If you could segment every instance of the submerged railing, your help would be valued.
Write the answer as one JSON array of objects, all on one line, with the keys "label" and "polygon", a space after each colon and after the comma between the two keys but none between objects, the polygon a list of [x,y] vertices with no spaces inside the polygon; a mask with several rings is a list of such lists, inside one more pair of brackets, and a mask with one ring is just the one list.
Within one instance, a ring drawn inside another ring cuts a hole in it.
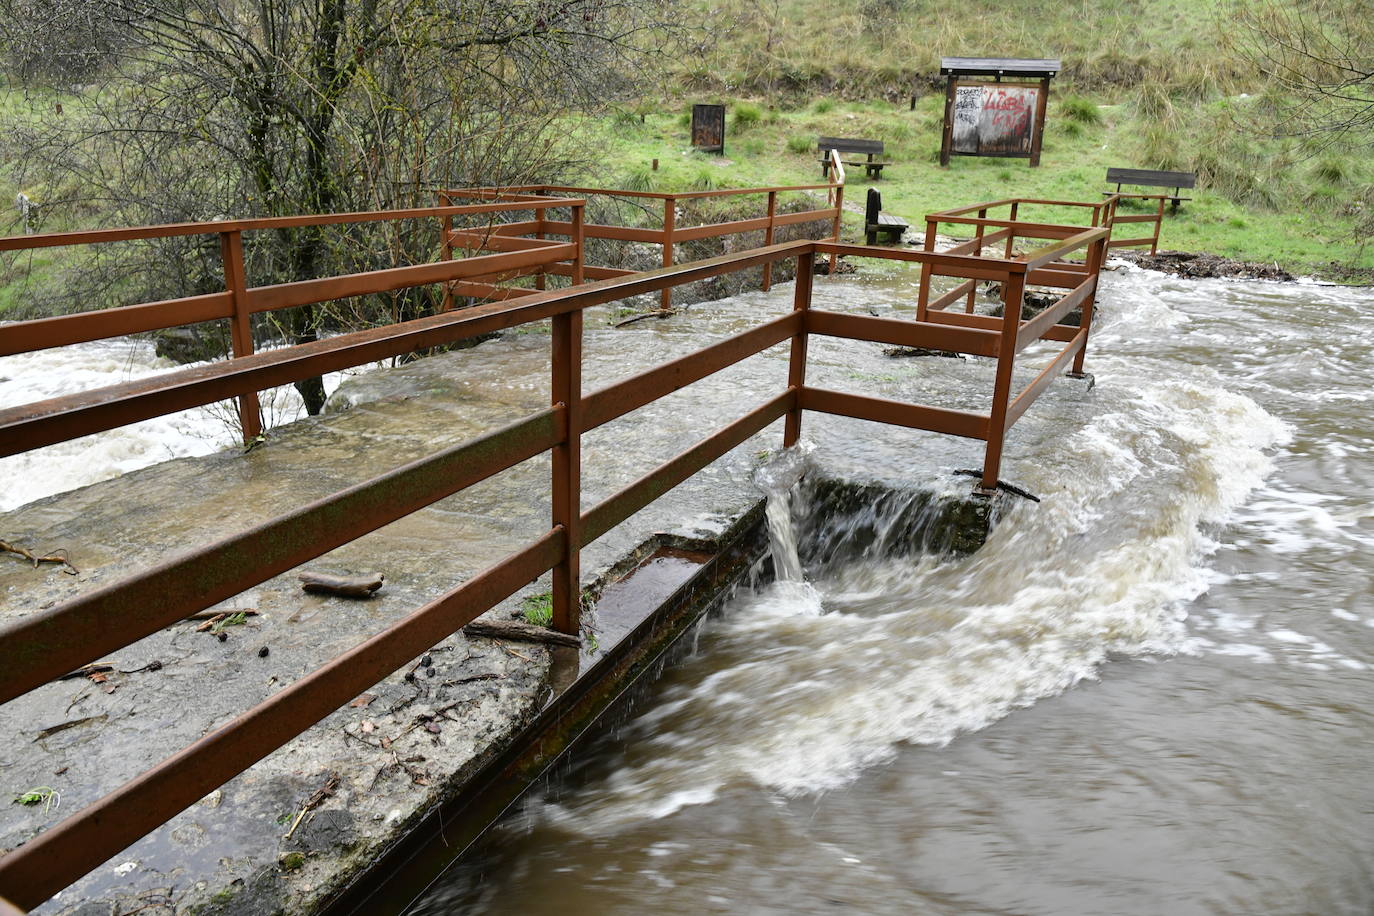
[{"label": "submerged railing", "polygon": [[[783,445],[796,444],[808,410],[986,441],[981,487],[996,487],[1006,432],[1072,355],[1081,370],[1107,230],[978,219],[984,245],[1022,237],[1049,238],[1052,243],[1026,255],[986,257],[976,251],[893,250],[827,241],[792,242],[425,317],[0,411],[0,456],[360,364],[542,320],[552,321],[551,405],[500,429],[425,457],[55,606],[27,615],[0,628],[0,704],[543,452],[552,452],[550,523],[513,553],[0,858],[0,896],[23,908],[35,907],[549,570],[553,571],[553,626],[564,633],[580,634],[580,549],[780,418],[784,420]],[[789,259],[797,261],[792,313],[590,393],[582,387],[583,312],[585,308]],[[607,499],[581,512],[581,435],[784,341],[791,344],[787,385],[779,391],[760,391],[754,407]],[[996,359],[997,368],[986,414],[816,388],[807,383],[807,345],[811,334],[951,351]],[[924,278],[915,320],[884,319],[812,308],[813,271],[816,258],[842,255],[921,263]],[[539,260],[570,262],[574,282],[581,280],[581,232],[573,224],[570,242],[472,259],[247,291],[248,311],[393,284],[463,281],[497,270],[522,270]],[[186,319],[174,304],[158,303],[118,325],[87,315],[42,337],[32,324],[8,345],[11,352]],[[1001,283],[1002,318],[945,312],[927,300],[931,276]],[[1071,341],[1014,400],[1009,391],[1017,355],[1036,338]],[[1025,284],[1035,279],[1071,289],[1056,305],[1028,322],[1019,318]],[[197,297],[207,317],[233,313],[242,293]],[[200,224],[174,230],[238,233],[245,225]],[[1055,323],[1074,305],[1083,307],[1083,328]],[[1067,265],[1065,255],[1085,251],[1085,265]],[[43,244],[77,243],[72,236],[53,236]],[[578,201],[546,201],[541,206],[578,206]]]}]

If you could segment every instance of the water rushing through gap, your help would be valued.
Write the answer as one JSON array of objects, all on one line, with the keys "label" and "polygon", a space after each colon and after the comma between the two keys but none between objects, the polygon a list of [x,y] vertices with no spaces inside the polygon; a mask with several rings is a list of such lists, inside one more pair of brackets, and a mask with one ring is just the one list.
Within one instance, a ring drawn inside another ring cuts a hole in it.
[{"label": "water rushing through gap", "polygon": [[[1044,499],[1012,507],[984,549],[970,558],[890,557],[879,548],[805,570],[795,550],[805,491],[787,487],[801,455],[762,478],[779,581],[738,595],[722,617],[704,625],[693,656],[666,673],[643,709],[508,820],[415,906],[413,913],[1161,913],[1367,913],[1374,909],[1374,783],[1367,777],[1374,736],[1369,665],[1374,664],[1374,457],[1367,414],[1374,369],[1374,297],[1369,290],[1219,281],[1190,282],[1127,269],[1108,277],[1090,362],[1095,392],[1060,382],[1012,433],[1009,476]],[[887,477],[891,452],[858,436],[826,437],[823,430],[811,461],[869,452]],[[914,361],[879,380],[887,397],[920,390],[925,371]]]}]

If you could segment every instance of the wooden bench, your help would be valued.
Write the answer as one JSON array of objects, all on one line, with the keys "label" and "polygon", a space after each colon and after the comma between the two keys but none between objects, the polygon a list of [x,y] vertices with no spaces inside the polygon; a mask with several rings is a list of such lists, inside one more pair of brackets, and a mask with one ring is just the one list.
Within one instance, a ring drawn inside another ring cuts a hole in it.
[{"label": "wooden bench", "polygon": [[864,154],[867,158],[860,160],[843,160],[845,165],[865,167],[867,178],[881,179],[881,171],[888,163],[876,161],[874,157],[883,155],[884,147],[883,141],[852,138],[819,137],[818,144],[823,177],[828,177],[830,168],[829,151],[833,149],[842,154]]},{"label": "wooden bench", "polygon": [[1173,192],[1171,199],[1171,212],[1176,212],[1182,201],[1192,199],[1178,195],[1181,189],[1191,189],[1195,187],[1197,177],[1194,173],[1160,170],[1118,168],[1113,167],[1107,169],[1106,182],[1116,183],[1116,192],[1102,192],[1106,195],[1121,192],[1121,185],[1125,185],[1171,188]]},{"label": "wooden bench", "polygon": [[909,227],[908,223],[895,216],[883,213],[880,192],[874,188],[870,188],[867,193],[865,224],[866,245],[875,245],[880,234],[885,236],[887,241],[895,244],[900,243],[905,232]]}]

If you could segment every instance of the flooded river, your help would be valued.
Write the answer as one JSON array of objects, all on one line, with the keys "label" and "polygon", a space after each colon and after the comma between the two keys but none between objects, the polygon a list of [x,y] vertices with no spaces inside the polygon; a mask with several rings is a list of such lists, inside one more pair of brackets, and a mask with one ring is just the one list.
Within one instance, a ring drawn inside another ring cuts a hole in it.
[{"label": "flooded river", "polygon": [[[1011,434],[1008,477],[1044,499],[1012,509],[981,552],[961,561],[868,556],[744,593],[697,634],[696,652],[665,675],[636,714],[508,819],[411,909],[413,913],[634,914],[649,912],[794,913],[1367,913],[1374,909],[1374,710],[1374,463],[1368,407],[1374,376],[1374,293],[1305,284],[1179,280],[1125,268],[1107,276],[1089,362],[1096,389],[1060,381]],[[808,418],[816,461],[894,472],[891,445]],[[906,360],[881,382],[883,396],[917,396],[932,360]],[[912,278],[850,283],[846,303],[891,302]],[[819,362],[840,360],[839,342],[811,343]]]},{"label": "flooded river", "polygon": [[[1004,475],[1043,500],[1015,503],[980,553],[963,559],[856,556],[742,593],[694,635],[694,653],[666,673],[635,713],[506,820],[413,906],[412,913],[639,914],[647,912],[952,914],[1367,913],[1374,911],[1374,712],[1374,436],[1367,416],[1374,375],[1374,292],[1304,284],[1179,280],[1126,267],[1107,275],[1087,364],[1097,385],[1060,379],[1012,430]],[[780,346],[588,438],[587,499],[599,499],[684,446],[674,422],[702,433],[760,402],[786,378],[786,349]],[[210,451],[232,437],[223,417],[202,411],[5,460],[5,507],[175,455]],[[807,414],[808,463],[836,475],[968,487],[952,470],[979,466],[978,444]],[[820,338],[811,340],[809,379],[819,386],[965,408],[983,408],[993,375],[990,360],[890,359],[875,345]],[[787,311],[790,286],[611,331],[606,314],[587,319],[589,389]],[[4,404],[165,370],[137,343],[0,360]],[[519,412],[545,402],[547,338],[525,333],[452,357],[466,380],[495,379]],[[817,283],[817,307],[909,317],[916,275],[902,271]],[[784,552],[807,508],[775,506],[775,544]],[[746,481],[757,441],[706,473]],[[1049,357],[1042,347],[1024,378]]]}]

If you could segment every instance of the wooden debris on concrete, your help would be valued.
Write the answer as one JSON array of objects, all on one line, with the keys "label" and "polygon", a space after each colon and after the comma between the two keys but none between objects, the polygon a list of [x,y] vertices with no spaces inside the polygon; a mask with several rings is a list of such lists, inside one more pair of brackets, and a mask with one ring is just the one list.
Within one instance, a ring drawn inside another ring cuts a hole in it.
[{"label": "wooden debris on concrete", "polygon": [[302,572],[298,577],[305,592],[330,594],[343,597],[362,598],[369,598],[383,586],[384,576],[380,574],[358,577],[347,577],[311,572]]},{"label": "wooden debris on concrete", "polygon": [[520,621],[483,620],[479,619],[466,625],[463,630],[466,635],[513,641],[528,642],[561,646],[580,647],[581,641],[579,637],[562,633],[552,629]]},{"label": "wooden debris on concrete", "polygon": [[51,555],[39,556],[20,545],[14,544],[0,540],[0,553],[12,553],[20,556],[31,562],[35,569],[42,563],[62,564],[64,572],[70,575],[76,575],[80,572],[69,562],[65,549]]}]

